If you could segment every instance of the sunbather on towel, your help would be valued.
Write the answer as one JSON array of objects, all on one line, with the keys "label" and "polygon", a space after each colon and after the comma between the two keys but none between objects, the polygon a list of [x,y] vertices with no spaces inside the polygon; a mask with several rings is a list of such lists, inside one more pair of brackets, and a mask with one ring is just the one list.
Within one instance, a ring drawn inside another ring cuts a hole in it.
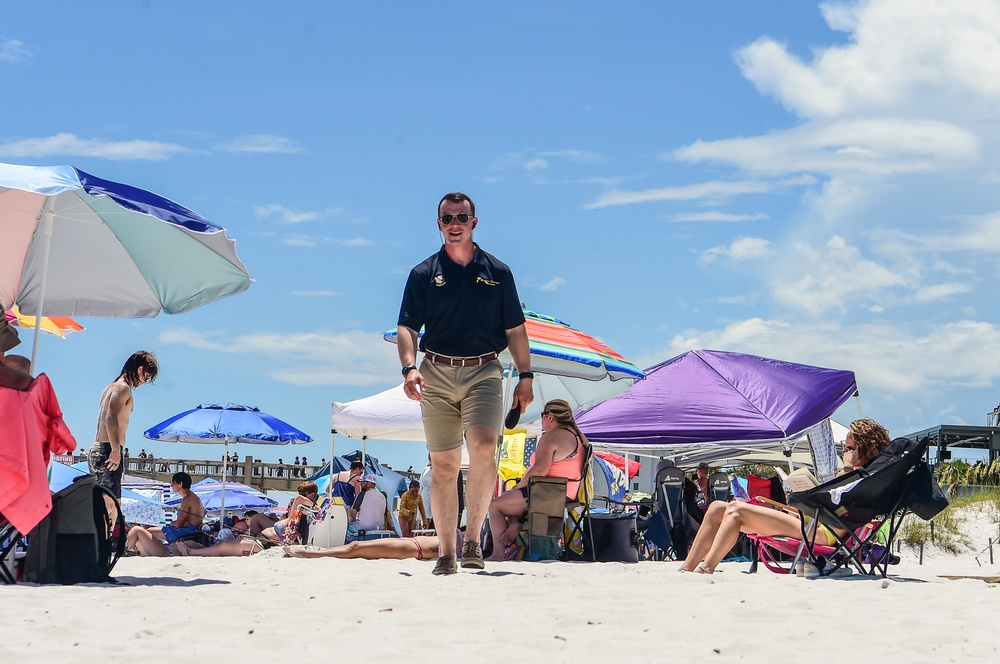
[{"label": "sunbather on towel", "polygon": [[[722,559],[735,543],[741,532],[770,536],[783,536],[797,538],[801,536],[801,522],[797,516],[765,506],[751,503],[714,501],[710,504],[686,559],[679,570],[684,571],[711,574]],[[884,450],[890,441],[887,431],[879,424],[870,419],[859,419],[851,423],[845,444],[844,456],[844,468],[845,472],[864,465]],[[836,538],[823,524],[818,524],[816,544],[836,545]]]},{"label": "sunbather on towel", "polygon": [[[407,538],[386,538],[364,541],[355,541],[339,546],[322,549],[313,549],[305,547],[284,547],[285,554],[290,557],[311,558],[319,558],[328,557],[344,559],[366,559],[370,560],[385,559],[405,559],[430,560],[438,557],[440,553],[440,539],[436,536],[416,536]],[[456,550],[460,550],[463,542],[463,534],[459,530]]]},{"label": "sunbather on towel", "polygon": [[[331,557],[344,559],[357,558],[373,560],[378,559],[405,559],[430,560],[438,557],[440,550],[440,539],[435,536],[417,536],[408,538],[383,538],[365,541],[354,541],[341,546],[319,549],[297,546],[283,546],[285,552],[288,557],[313,558]],[[211,547],[204,547],[194,542],[179,542],[174,545],[181,556],[231,557],[248,556],[270,547],[253,540],[223,541]],[[458,537],[458,548],[460,549],[463,537],[460,531]]]}]

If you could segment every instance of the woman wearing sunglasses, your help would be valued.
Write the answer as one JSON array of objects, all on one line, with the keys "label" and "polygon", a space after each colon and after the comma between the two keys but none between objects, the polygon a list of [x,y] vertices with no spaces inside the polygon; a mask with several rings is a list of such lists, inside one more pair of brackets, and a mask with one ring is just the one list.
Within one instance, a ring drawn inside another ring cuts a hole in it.
[{"label": "woman wearing sunglasses", "polygon": [[[801,523],[799,517],[767,506],[750,503],[718,501],[711,503],[680,571],[712,574],[717,565],[730,550],[741,532],[770,536],[782,536],[796,538],[801,537]],[[845,442],[844,459],[844,473],[863,466],[885,449],[890,441],[887,431],[878,423],[870,419],[860,419],[852,422]],[[833,546],[838,542],[833,534],[825,525],[817,524],[816,543]]]}]

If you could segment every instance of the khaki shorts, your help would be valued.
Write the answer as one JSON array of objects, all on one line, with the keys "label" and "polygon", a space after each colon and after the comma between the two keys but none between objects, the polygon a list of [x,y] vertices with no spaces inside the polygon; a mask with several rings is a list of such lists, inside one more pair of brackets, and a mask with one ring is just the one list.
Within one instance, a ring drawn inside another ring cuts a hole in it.
[{"label": "khaki shorts", "polygon": [[502,370],[500,362],[495,360],[477,367],[453,367],[423,359],[419,370],[425,380],[424,399],[421,403],[422,418],[428,450],[432,452],[443,452],[462,447],[465,432],[469,427],[481,425],[491,427],[499,432],[503,415],[502,392]]}]

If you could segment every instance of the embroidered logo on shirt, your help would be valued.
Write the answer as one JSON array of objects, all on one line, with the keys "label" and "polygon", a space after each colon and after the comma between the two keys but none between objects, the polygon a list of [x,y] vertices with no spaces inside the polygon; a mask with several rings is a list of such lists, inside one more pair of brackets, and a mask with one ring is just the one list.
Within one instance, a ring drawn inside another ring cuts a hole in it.
[{"label": "embroidered logo on shirt", "polygon": [[501,283],[498,281],[487,279],[479,275],[476,279],[476,283],[482,283],[488,286],[497,286]]},{"label": "embroidered logo on shirt", "polygon": [[440,287],[444,286],[446,283],[444,277],[441,275],[436,275],[432,281],[435,286]]}]

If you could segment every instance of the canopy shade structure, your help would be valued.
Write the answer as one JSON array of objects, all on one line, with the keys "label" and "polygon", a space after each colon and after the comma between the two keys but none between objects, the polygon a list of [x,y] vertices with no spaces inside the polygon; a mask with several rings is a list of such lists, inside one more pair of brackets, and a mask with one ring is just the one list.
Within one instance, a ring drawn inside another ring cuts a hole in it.
[{"label": "canopy shade structure", "polygon": [[637,382],[629,392],[606,401],[577,416],[578,425],[592,443],[611,448],[651,448],[664,449],[722,443],[744,444],[773,442],[797,438],[829,417],[858,390],[853,371],[823,368],[744,354],[710,350],[693,350],[646,370],[646,380]]}]

